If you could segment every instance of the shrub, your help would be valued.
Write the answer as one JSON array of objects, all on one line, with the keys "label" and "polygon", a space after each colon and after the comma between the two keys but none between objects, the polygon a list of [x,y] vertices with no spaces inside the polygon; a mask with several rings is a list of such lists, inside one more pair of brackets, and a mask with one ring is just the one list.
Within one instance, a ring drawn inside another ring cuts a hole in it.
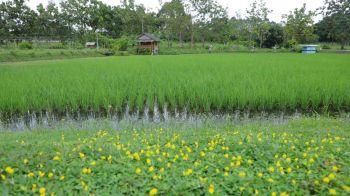
[{"label": "shrub", "polygon": [[131,40],[125,37],[119,39],[117,39],[113,45],[113,50],[116,51],[127,51],[129,46],[131,42]]},{"label": "shrub", "polygon": [[322,44],[322,49],[330,49],[332,48],[328,45],[324,44],[323,46]]},{"label": "shrub", "polygon": [[22,42],[19,44],[19,48],[22,49],[30,49],[28,50],[33,49],[33,47],[32,43],[28,42]]}]

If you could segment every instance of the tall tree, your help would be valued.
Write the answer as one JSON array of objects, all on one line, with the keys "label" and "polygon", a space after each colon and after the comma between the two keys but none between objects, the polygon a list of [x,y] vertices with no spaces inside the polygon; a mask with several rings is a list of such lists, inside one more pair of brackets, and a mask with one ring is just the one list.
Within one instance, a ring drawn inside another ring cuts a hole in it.
[{"label": "tall tree", "polygon": [[170,45],[171,41],[175,38],[173,37],[178,37],[179,43],[183,45],[184,34],[190,23],[190,16],[186,14],[184,5],[183,4],[181,0],[173,0],[170,2],[168,2],[164,4],[158,14],[164,25],[163,24],[163,29],[167,36],[168,42],[168,47],[172,46]]},{"label": "tall tree", "polygon": [[[192,29],[193,33],[196,32],[199,34],[203,47],[207,37],[211,32],[210,25],[213,20],[214,19],[227,18],[227,10],[220,5],[216,0],[188,0],[187,4],[189,8],[189,11],[194,15],[190,17],[194,20],[194,25],[192,25]],[[193,34],[192,37],[192,42],[194,37],[194,35]]]},{"label": "tall tree", "polygon": [[303,5],[300,9],[296,8],[295,10],[290,12],[288,15],[284,15],[283,18],[286,20],[284,21],[285,27],[285,32],[286,40],[295,40],[299,43],[306,43],[315,41],[315,35],[312,33],[314,32],[313,17],[315,16],[315,12],[306,10],[306,4],[303,4]]},{"label": "tall tree", "polygon": [[325,19],[327,22],[328,30],[328,36],[338,41],[341,45],[341,49],[344,49],[346,44],[350,43],[350,1],[348,0],[325,0],[325,5],[323,9],[323,12],[326,18]]},{"label": "tall tree", "polygon": [[259,47],[262,48],[263,44],[267,37],[269,32],[270,27],[269,24],[268,16],[272,11],[267,8],[266,3],[264,0],[260,0],[260,1],[255,0],[251,5],[251,7],[248,11],[247,9],[248,19],[250,23],[250,30],[252,35],[251,38],[252,38],[256,37],[259,41]]}]

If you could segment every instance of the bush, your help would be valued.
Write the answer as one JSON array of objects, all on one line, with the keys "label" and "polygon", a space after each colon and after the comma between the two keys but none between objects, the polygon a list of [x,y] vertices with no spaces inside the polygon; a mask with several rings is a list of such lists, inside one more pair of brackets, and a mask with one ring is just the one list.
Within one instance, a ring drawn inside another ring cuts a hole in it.
[{"label": "bush", "polygon": [[131,40],[125,37],[119,39],[117,39],[113,45],[113,50],[116,51],[127,51],[129,46],[131,42]]},{"label": "bush", "polygon": [[19,48],[22,49],[30,49],[28,50],[33,49],[33,47],[32,43],[28,42],[22,42],[19,44]]},{"label": "bush", "polygon": [[323,46],[322,44],[322,49],[330,49],[332,48],[328,45],[324,44]]},{"label": "bush", "polygon": [[295,48],[298,44],[298,42],[294,39],[290,39],[292,40],[288,40],[285,46],[286,48],[290,48],[295,49]]}]

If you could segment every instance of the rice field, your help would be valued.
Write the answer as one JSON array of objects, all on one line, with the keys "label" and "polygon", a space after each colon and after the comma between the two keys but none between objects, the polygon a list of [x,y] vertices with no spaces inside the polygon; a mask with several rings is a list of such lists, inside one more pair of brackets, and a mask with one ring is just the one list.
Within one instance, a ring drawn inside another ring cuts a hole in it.
[{"label": "rice field", "polygon": [[97,131],[46,131],[24,132],[0,132],[0,194],[5,195],[165,195],[276,195],[284,196],[291,195],[350,195],[349,124],[339,120],[323,119],[298,119],[283,125],[257,125],[253,124],[214,129],[200,129],[176,130],[159,128],[155,129],[112,131],[103,130]]},{"label": "rice field", "polygon": [[155,105],[162,111],[165,105],[170,112],[185,110],[194,113],[244,111],[284,111],[329,112],[350,111],[350,55],[322,54],[313,55],[265,53],[260,54],[239,53],[235,54],[216,54],[169,56],[136,56],[40,61],[12,63],[0,63],[0,112],[2,116],[47,111],[58,113],[79,111],[84,112],[90,111],[106,113],[111,112],[134,111],[138,110],[142,112],[147,108],[152,112]]}]

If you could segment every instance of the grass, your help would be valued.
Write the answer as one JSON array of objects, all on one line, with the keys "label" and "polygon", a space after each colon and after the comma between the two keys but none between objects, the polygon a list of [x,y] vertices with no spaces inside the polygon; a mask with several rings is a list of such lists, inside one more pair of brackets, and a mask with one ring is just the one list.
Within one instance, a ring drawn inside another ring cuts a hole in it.
[{"label": "grass", "polygon": [[350,161],[348,154],[350,124],[342,121],[322,118],[317,120],[306,118],[292,121],[283,125],[268,124],[264,126],[252,124],[215,129],[185,130],[186,131],[156,129],[152,130],[100,131],[47,131],[25,132],[0,132],[0,193],[12,195],[50,194],[61,195],[104,195],[108,194],[141,195],[156,193],[162,195],[185,195],[189,194],[200,195],[208,194],[221,195],[251,195],[255,194],[270,195],[323,195],[335,193],[342,196],[350,193]]},{"label": "grass", "polygon": [[87,49],[35,49],[31,50],[9,49],[1,49],[0,47],[0,62],[18,62],[22,61],[43,60],[66,59],[72,58],[91,57],[99,57],[104,56],[103,54],[103,50],[100,51]]},{"label": "grass", "polygon": [[97,112],[110,110],[123,111],[127,103],[131,110],[143,110],[146,103],[152,111],[155,101],[162,108],[167,103],[170,111],[186,109],[191,112],[203,112],[243,110],[264,111],[294,111],[298,109],[306,111],[350,111],[350,68],[349,64],[350,56],[346,55],[328,54],[307,55],[295,54],[213,54],[211,55],[153,56],[139,56],[42,61],[0,64],[0,112],[11,114],[47,110],[55,112],[74,111],[88,111],[93,110]]}]

